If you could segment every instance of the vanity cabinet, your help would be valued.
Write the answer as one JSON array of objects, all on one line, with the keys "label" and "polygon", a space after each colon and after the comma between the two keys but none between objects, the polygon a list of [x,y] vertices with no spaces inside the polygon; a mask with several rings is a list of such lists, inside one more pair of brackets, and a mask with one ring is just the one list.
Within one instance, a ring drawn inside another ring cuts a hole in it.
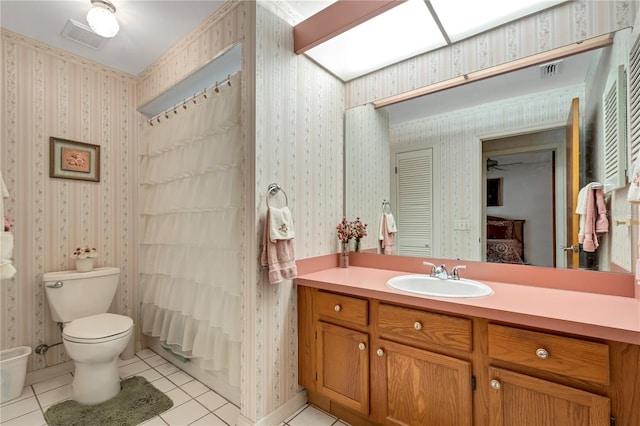
[{"label": "vanity cabinet", "polygon": [[378,423],[394,425],[418,425],[467,426],[472,424],[472,385],[471,362],[454,356],[467,356],[471,349],[471,320],[410,308],[372,301],[375,337],[372,377],[372,416]]},{"label": "vanity cabinet", "polygon": [[402,304],[298,286],[299,342],[299,381],[308,391],[310,402],[354,425],[393,425],[564,426],[639,426],[640,419],[640,345],[594,339],[511,324],[499,323],[482,318],[439,312]]},{"label": "vanity cabinet", "polygon": [[515,425],[526,426],[551,426],[555,425],[572,426],[606,426],[610,424],[610,402],[609,398],[559,384],[506,370],[490,367],[490,378],[489,413],[490,425],[499,426]]},{"label": "vanity cabinet", "polygon": [[325,292],[318,292],[313,299],[313,310],[316,317],[315,326],[316,354],[316,388],[317,392],[346,407],[366,415],[369,413],[369,379],[370,375],[369,366],[368,302],[367,300]]},{"label": "vanity cabinet", "polygon": [[530,374],[521,374],[505,369],[490,367],[489,371],[490,383],[490,424],[495,425],[519,424],[524,425],[557,425],[555,424],[582,426],[608,425],[610,421],[610,399],[605,396],[535,377],[537,375],[551,374],[559,376],[557,380],[561,382],[563,377],[587,382],[595,385],[610,385],[610,367],[609,348],[607,344],[495,324],[488,324],[488,354],[493,362],[500,361],[511,364],[514,370],[523,369]]}]

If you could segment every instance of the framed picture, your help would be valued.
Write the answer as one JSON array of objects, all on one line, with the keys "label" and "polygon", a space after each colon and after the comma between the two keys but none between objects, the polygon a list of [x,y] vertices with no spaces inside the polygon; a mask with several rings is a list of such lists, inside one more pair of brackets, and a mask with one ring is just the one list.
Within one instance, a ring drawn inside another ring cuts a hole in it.
[{"label": "framed picture", "polygon": [[50,137],[50,178],[57,178],[70,179],[100,182],[100,146],[86,143],[73,141],[54,137]]},{"label": "framed picture", "polygon": [[502,199],[502,178],[494,178],[490,179],[487,179],[487,207],[499,206],[503,206]]}]

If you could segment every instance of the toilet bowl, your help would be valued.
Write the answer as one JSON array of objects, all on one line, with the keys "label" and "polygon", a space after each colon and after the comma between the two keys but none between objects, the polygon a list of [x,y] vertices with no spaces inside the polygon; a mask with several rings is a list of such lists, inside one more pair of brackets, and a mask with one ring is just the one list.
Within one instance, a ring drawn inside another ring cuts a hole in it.
[{"label": "toilet bowl", "polygon": [[118,356],[126,348],[133,331],[133,320],[125,316],[108,313],[104,313],[74,320],[64,326],[63,333],[63,344],[68,355],[75,363],[75,372],[72,384],[72,399],[82,404],[95,404],[103,402],[116,396],[120,390],[120,380],[118,366]]}]

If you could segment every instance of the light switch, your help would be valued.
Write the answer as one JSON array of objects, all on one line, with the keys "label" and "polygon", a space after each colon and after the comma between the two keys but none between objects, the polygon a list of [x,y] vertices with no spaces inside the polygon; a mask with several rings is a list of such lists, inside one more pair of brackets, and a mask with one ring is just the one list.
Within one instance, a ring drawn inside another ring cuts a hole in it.
[{"label": "light switch", "polygon": [[471,230],[470,229],[470,224],[469,220],[455,220],[454,223],[454,230],[461,231]]}]

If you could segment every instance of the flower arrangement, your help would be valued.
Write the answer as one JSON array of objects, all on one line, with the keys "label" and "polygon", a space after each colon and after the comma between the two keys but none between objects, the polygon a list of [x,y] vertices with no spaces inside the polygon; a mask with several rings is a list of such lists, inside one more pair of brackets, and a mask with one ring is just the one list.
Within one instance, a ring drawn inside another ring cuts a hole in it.
[{"label": "flower arrangement", "polygon": [[355,237],[353,226],[353,222],[347,221],[346,217],[343,217],[341,223],[340,222],[336,228],[337,230],[337,236],[339,240],[343,244],[347,244],[351,238]]},{"label": "flower arrangement", "polygon": [[79,247],[75,249],[75,250],[71,256],[75,259],[79,259],[94,258],[98,257],[98,253],[96,249],[86,246],[83,248]]},{"label": "flower arrangement", "polygon": [[352,226],[355,240],[358,240],[363,237],[367,236],[367,224],[363,224],[360,219],[361,218],[357,217],[356,221],[352,222]]},{"label": "flower arrangement", "polygon": [[343,251],[347,250],[346,249],[350,239],[354,238],[356,242],[356,251],[359,251],[360,239],[367,235],[367,224],[363,224],[358,216],[355,221],[348,221],[345,216],[336,228],[337,232],[337,236],[343,247]]}]

